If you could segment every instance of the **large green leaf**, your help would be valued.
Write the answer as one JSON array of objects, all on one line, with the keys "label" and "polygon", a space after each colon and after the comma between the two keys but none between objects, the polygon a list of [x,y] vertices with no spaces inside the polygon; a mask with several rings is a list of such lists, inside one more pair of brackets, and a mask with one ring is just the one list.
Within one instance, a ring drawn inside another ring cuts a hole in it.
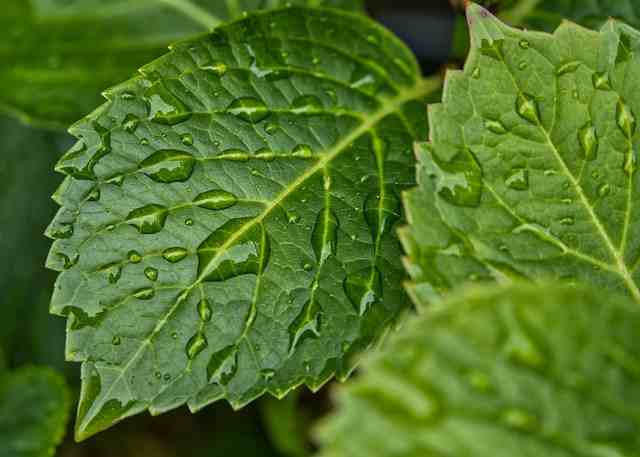
[{"label": "large green leaf", "polygon": [[324,457],[414,457],[437,456],[494,457],[635,457],[640,447],[640,417],[637,406],[640,396],[638,345],[640,341],[640,316],[636,303],[590,290],[553,285],[516,284],[506,287],[472,288],[415,318],[402,331],[395,334],[384,351],[363,364],[363,374],[338,392],[338,412],[319,429]]},{"label": "large green leaf", "polygon": [[63,206],[47,232],[55,239],[47,265],[61,272],[52,301],[51,312],[69,316],[67,359],[83,362],[83,389],[77,424],[77,436],[82,439],[125,417],[148,409],[155,415],[187,402],[194,411],[222,397],[238,408],[267,391],[279,397],[302,382],[317,389],[337,371],[342,378],[349,372],[351,356],[372,344],[407,305],[401,286],[400,246],[393,232],[400,215],[399,194],[413,182],[412,142],[427,135],[424,99],[438,84],[422,79],[412,53],[396,38],[364,16],[327,10],[295,8],[248,16],[205,37],[175,46],[172,53],[142,69],[142,75],[107,92],[110,101],[71,129],[80,141],[59,163],[57,169],[69,175],[54,197]]},{"label": "large green leaf", "polygon": [[56,373],[50,369],[28,367],[12,372],[0,373],[0,444],[0,457],[52,457],[58,444],[62,441],[70,411],[70,395],[63,379]]},{"label": "large green leaf", "polygon": [[63,151],[70,143],[65,136],[44,132],[20,125],[16,120],[0,117],[0,250],[3,261],[0,265],[0,344],[6,351],[7,358],[12,364],[27,360],[31,363],[49,363],[56,361],[57,366],[64,365],[63,356],[52,357],[42,354],[48,347],[52,349],[52,341],[62,344],[64,340],[64,326],[48,315],[48,300],[53,288],[55,275],[44,267],[49,244],[42,234],[56,211],[56,205],[48,198],[60,183],[62,179],[51,170]]},{"label": "large green leaf", "polygon": [[163,54],[171,42],[205,32],[221,22],[241,15],[242,11],[280,6],[286,3],[336,7],[357,10],[362,9],[361,0],[233,0],[4,0],[0,22],[5,37],[0,48],[0,58],[3,63],[0,67],[0,108],[17,115],[22,119],[53,127],[66,127],[83,116],[101,102],[100,93],[106,88],[128,78],[142,65]]},{"label": "large green leaf", "polygon": [[585,26],[595,28],[599,27],[611,17],[625,21],[634,26],[640,26],[640,0],[501,0],[493,2],[504,8],[501,12],[501,17],[510,24],[524,26],[539,30],[552,31],[564,20],[570,20]]},{"label": "large green leaf", "polygon": [[418,146],[420,188],[407,195],[408,216],[413,227],[403,233],[410,256],[408,263],[417,286],[411,289],[424,300],[467,280],[501,279],[518,276],[534,279],[552,277],[571,282],[582,282],[626,294],[640,303],[640,229],[638,204],[637,151],[639,144],[635,115],[640,112],[640,89],[639,32],[611,21],[601,32],[594,32],[566,22],[552,35],[515,30],[504,25],[485,10],[473,4],[468,12],[474,44],[464,70],[449,73],[442,104],[430,107],[431,143]]}]

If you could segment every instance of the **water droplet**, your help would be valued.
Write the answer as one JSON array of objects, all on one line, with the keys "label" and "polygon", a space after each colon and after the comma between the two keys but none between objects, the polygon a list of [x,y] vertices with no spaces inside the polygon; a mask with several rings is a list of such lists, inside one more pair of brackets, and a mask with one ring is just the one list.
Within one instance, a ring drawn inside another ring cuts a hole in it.
[{"label": "water droplet", "polygon": [[529,173],[528,169],[522,168],[517,167],[512,170],[505,180],[505,184],[512,189],[521,191],[529,189]]},{"label": "water droplet", "polygon": [[122,272],[122,268],[120,264],[115,262],[101,266],[98,271],[106,273],[109,284],[113,284],[117,283],[121,276]]},{"label": "water droplet", "polygon": [[225,385],[233,378],[237,370],[237,347],[230,345],[212,354],[207,366],[207,373],[209,382]]},{"label": "water droplet", "polygon": [[55,226],[51,226],[47,231],[47,235],[54,239],[67,239],[71,237],[74,233],[74,229],[73,224],[69,223],[62,223],[54,227]]},{"label": "water droplet", "polygon": [[491,132],[497,134],[503,134],[507,133],[507,130],[501,122],[493,120],[489,120],[485,121],[485,127]]},{"label": "water droplet", "polygon": [[162,230],[166,221],[168,210],[165,206],[155,204],[151,204],[131,211],[126,218],[127,223],[137,228],[140,233],[145,234],[155,234]]},{"label": "water droplet", "polygon": [[535,417],[527,412],[521,409],[511,408],[503,412],[501,417],[504,423],[513,428],[525,431],[530,431],[534,430],[537,426],[537,421]]},{"label": "water droplet", "polygon": [[118,335],[114,335],[112,339],[112,344],[115,346],[119,346],[121,343],[121,339]]},{"label": "water droplet", "polygon": [[232,114],[247,122],[254,123],[258,123],[268,117],[270,113],[265,103],[257,98],[251,97],[243,97],[235,100],[230,104],[227,110]]},{"label": "water droplet", "polygon": [[280,131],[280,127],[278,124],[272,123],[268,123],[265,127],[265,132],[269,135],[273,135],[278,132],[279,129]]},{"label": "water droplet", "polygon": [[145,276],[151,281],[156,281],[158,278],[158,270],[152,267],[146,267],[144,271]]},{"label": "water droplet", "polygon": [[526,39],[525,41],[524,39],[519,41],[519,46],[523,49],[529,49],[530,45],[530,44]]},{"label": "water droplet", "polygon": [[339,222],[337,217],[333,211],[326,207],[318,214],[311,236],[312,247],[316,258],[319,264],[323,264],[330,255],[335,255],[337,246],[337,231],[339,226]]},{"label": "water droplet", "polygon": [[179,262],[184,259],[188,255],[188,251],[181,247],[173,247],[163,250],[162,256],[165,260],[171,263],[175,263]]},{"label": "water droplet", "polygon": [[221,62],[214,62],[216,63],[212,63],[205,66],[199,67],[202,69],[211,72],[217,76],[220,77],[224,75],[227,72],[228,68],[226,64]]},{"label": "water droplet", "polygon": [[602,90],[610,90],[611,88],[609,77],[608,73],[594,73],[592,77],[592,82],[595,89]]},{"label": "water droplet", "polygon": [[565,217],[560,220],[560,224],[563,225],[567,226],[571,226],[575,224],[575,219],[572,217]]},{"label": "water droplet", "polygon": [[307,145],[304,144],[300,144],[295,147],[292,151],[292,155],[295,157],[304,158],[311,158],[313,155],[313,151],[311,147]]},{"label": "water droplet", "polygon": [[378,243],[378,240],[390,232],[393,226],[401,218],[401,204],[399,199],[391,190],[386,190],[382,198],[379,194],[373,193],[366,198],[364,206],[364,215],[374,243]]},{"label": "water droplet", "polygon": [[636,119],[634,114],[632,110],[625,103],[622,99],[619,99],[617,104],[616,115],[617,124],[627,138],[631,138],[634,134],[636,129]]},{"label": "water droplet", "polygon": [[162,373],[158,371],[157,370],[154,374],[155,378],[159,380],[162,378]]},{"label": "water droplet", "polygon": [[303,270],[309,272],[313,270],[313,264],[309,263],[304,263],[303,266]]},{"label": "water droplet", "polygon": [[142,256],[136,251],[133,250],[129,252],[127,256],[130,263],[137,264],[141,262],[142,260]]},{"label": "water droplet", "polygon": [[579,141],[585,160],[592,160],[596,159],[599,143],[596,131],[592,124],[588,123],[578,131],[578,136]]},{"label": "water droplet", "polygon": [[496,40],[492,40],[482,39],[480,49],[480,53],[495,60],[502,60],[502,51],[504,43],[504,39]]},{"label": "water droplet", "polygon": [[133,293],[133,297],[140,300],[148,300],[152,298],[155,294],[155,290],[152,288],[142,288]]},{"label": "water droplet", "polygon": [[149,140],[146,138],[141,138],[140,140],[140,144],[144,146],[146,146],[150,144]]},{"label": "water droplet", "polygon": [[564,64],[557,69],[556,74],[559,76],[570,73],[574,72],[580,67],[581,63],[581,62],[577,61],[573,61],[565,64]]},{"label": "water droplet", "polygon": [[74,266],[76,265],[79,260],[79,254],[72,255],[70,256],[66,254],[62,253],[57,253],[58,257],[59,256],[63,263],[63,268],[66,270],[70,269]]},{"label": "water droplet", "polygon": [[208,300],[205,297],[198,302],[197,308],[198,314],[200,318],[203,322],[209,322],[212,317],[212,310]]},{"label": "water droplet", "polygon": [[521,70],[525,70],[528,66],[527,62],[525,61],[523,61],[519,63],[518,68]]},{"label": "water droplet", "polygon": [[171,333],[171,338],[174,339],[174,340],[178,338],[178,333],[174,331],[174,332]]},{"label": "water droplet", "polygon": [[480,203],[483,191],[482,170],[471,151],[467,151],[468,157],[462,157],[456,156],[452,162],[448,163],[443,163],[433,154],[434,159],[430,164],[430,175],[435,181],[436,189],[439,196],[444,200],[453,205],[467,207],[477,207]]},{"label": "water droplet", "polygon": [[319,111],[323,110],[323,105],[321,101],[317,96],[313,95],[304,95],[295,99],[292,104],[292,111],[296,113],[301,113],[313,111]]},{"label": "water droplet", "polygon": [[190,118],[192,114],[190,109],[180,100],[176,96],[171,93],[162,81],[157,81],[145,91],[145,98],[149,101],[150,107],[150,119],[155,123],[172,126],[185,121]]},{"label": "water droplet", "polygon": [[288,222],[291,224],[296,224],[300,221],[300,217],[298,214],[292,213],[288,215]]},{"label": "water droplet", "polygon": [[170,381],[171,377],[171,374],[169,373],[165,373],[163,376],[163,380],[166,382]]},{"label": "water droplet", "polygon": [[364,315],[366,312],[374,303],[382,298],[382,277],[380,272],[375,266],[374,268],[361,270],[354,273],[349,274],[346,278],[343,285],[346,294],[359,315]]},{"label": "water droplet", "polygon": [[628,176],[632,176],[636,172],[637,168],[637,160],[636,155],[634,150],[629,150],[625,156],[624,171]]},{"label": "water droplet", "polygon": [[535,97],[523,93],[518,95],[516,103],[516,109],[518,114],[523,118],[531,123],[536,124],[539,122],[539,112],[537,103],[534,98]]},{"label": "water droplet", "polygon": [[121,94],[121,99],[129,101],[135,99],[135,94],[131,92],[126,91]]},{"label": "water droplet", "polygon": [[186,352],[188,359],[192,360],[206,348],[208,344],[207,340],[205,336],[201,331],[192,336],[186,346]]},{"label": "water droplet", "polygon": [[185,133],[181,135],[180,136],[180,137],[182,144],[188,146],[192,146],[194,143],[193,136],[189,133]]},{"label": "water droplet", "polygon": [[203,281],[222,281],[245,274],[257,274],[263,270],[269,261],[270,245],[268,237],[263,225],[250,218],[240,218],[229,221],[214,231],[198,248],[198,277],[204,277]]},{"label": "water droplet", "polygon": [[186,226],[193,226],[194,224],[194,220],[191,218],[186,218],[184,222]]},{"label": "water droplet", "polygon": [[193,203],[200,207],[213,210],[222,210],[233,206],[238,202],[237,198],[234,194],[221,190],[212,190],[200,194],[194,199]]},{"label": "water droplet", "polygon": [[125,131],[129,133],[134,133],[138,127],[140,122],[139,118],[136,116],[132,114],[128,114],[124,119],[122,123],[122,125]]},{"label": "water droplet", "polygon": [[97,188],[92,189],[87,198],[88,201],[93,201],[91,202],[99,201],[101,196],[101,192],[99,188],[95,187]]},{"label": "water droplet", "polygon": [[609,195],[611,191],[611,188],[609,184],[603,184],[599,186],[598,191],[598,196],[602,198],[603,198]]},{"label": "water droplet", "polygon": [[471,74],[474,79],[479,79],[481,72],[479,67],[476,67]]},{"label": "water droplet", "polygon": [[321,308],[316,300],[310,300],[306,302],[301,311],[288,328],[289,336],[289,353],[292,353],[301,341],[309,337],[317,337],[320,335],[321,317]]},{"label": "water droplet", "polygon": [[195,162],[194,156],[186,152],[175,150],[161,150],[154,153],[141,162],[140,168],[148,177],[157,182],[163,183],[182,182],[186,181],[192,174]]},{"label": "water droplet", "polygon": [[275,370],[271,369],[264,369],[260,371],[260,373],[261,377],[266,381],[268,381],[272,379],[275,375]]}]

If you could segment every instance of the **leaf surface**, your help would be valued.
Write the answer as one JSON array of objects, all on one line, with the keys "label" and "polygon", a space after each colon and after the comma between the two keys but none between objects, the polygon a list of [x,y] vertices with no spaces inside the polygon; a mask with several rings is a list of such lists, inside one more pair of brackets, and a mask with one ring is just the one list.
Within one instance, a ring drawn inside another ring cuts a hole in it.
[{"label": "leaf surface", "polygon": [[47,231],[54,241],[47,265],[61,272],[51,304],[51,312],[68,316],[67,359],[83,362],[83,389],[76,430],[80,440],[146,408],[156,415],[187,402],[193,411],[224,397],[238,408],[267,391],[279,397],[302,382],[317,389],[335,373],[344,378],[352,365],[351,357],[374,343],[407,304],[401,285],[400,247],[393,226],[401,219],[399,194],[413,183],[412,142],[426,136],[425,99],[439,84],[423,80],[412,54],[396,37],[363,16],[327,10],[296,8],[252,15],[201,38],[175,46],[172,53],[142,69],[142,75],[107,92],[110,101],[71,129],[80,141],[60,161],[57,169],[69,175],[54,198],[63,206]]},{"label": "leaf surface", "polygon": [[62,441],[69,415],[70,405],[70,394],[62,378],[54,371],[44,368],[28,367],[12,372],[0,372],[0,441],[2,445],[0,455],[4,457],[52,457],[58,444]]},{"label": "leaf surface", "polygon": [[519,283],[507,287],[487,286],[468,289],[410,321],[402,331],[394,334],[383,351],[362,364],[363,373],[337,392],[338,411],[318,429],[324,457],[398,457],[439,456],[494,457],[531,456],[560,457],[635,456],[639,447],[640,416],[635,406],[640,395],[637,349],[640,326],[640,315],[634,303],[590,290],[550,284],[538,285]]},{"label": "leaf surface", "polygon": [[639,142],[635,116],[640,112],[640,61],[638,31],[610,21],[600,33],[565,22],[553,35],[521,31],[505,26],[478,5],[469,8],[473,45],[464,71],[449,72],[442,104],[430,106],[431,143],[418,145],[420,187],[408,195],[406,200],[411,227],[403,233],[409,268],[415,283],[411,291],[423,301],[468,280],[504,280],[520,276],[536,280],[547,277],[588,284],[627,295],[640,302],[639,277],[640,251],[637,160]]},{"label": "leaf surface", "polygon": [[18,116],[22,119],[49,127],[65,128],[101,103],[100,91],[130,77],[142,65],[162,55],[170,43],[205,32],[224,21],[239,17],[244,11],[281,6],[286,3],[344,8],[352,10],[363,9],[359,0],[201,0],[5,0],[0,25],[5,32],[5,39],[0,49],[0,54],[3,64],[0,68],[0,109]]}]

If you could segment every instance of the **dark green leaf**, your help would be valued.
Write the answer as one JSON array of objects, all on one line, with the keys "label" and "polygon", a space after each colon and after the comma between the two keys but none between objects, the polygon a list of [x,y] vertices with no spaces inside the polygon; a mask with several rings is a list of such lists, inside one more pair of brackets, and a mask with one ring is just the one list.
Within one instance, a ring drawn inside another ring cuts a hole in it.
[{"label": "dark green leaf", "polygon": [[100,93],[106,88],[130,77],[142,65],[163,54],[170,43],[209,30],[223,21],[240,16],[243,11],[281,6],[287,3],[337,7],[353,10],[361,10],[361,0],[224,0],[82,0],[5,0],[0,18],[4,38],[0,53],[3,64],[0,68],[0,108],[26,120],[50,127],[66,127],[83,116],[101,102]]},{"label": "dark green leaf", "polygon": [[640,417],[637,406],[640,395],[640,361],[636,352],[640,341],[640,317],[637,304],[593,291],[554,285],[515,284],[508,287],[472,288],[415,318],[402,331],[395,334],[384,351],[363,364],[363,374],[338,392],[338,411],[320,430],[323,457],[413,457],[436,456],[494,457],[530,456],[535,457],[634,457],[640,447]]},{"label": "dark green leaf", "polygon": [[423,81],[413,55],[397,38],[365,17],[336,11],[296,8],[254,15],[218,29],[210,35],[175,46],[172,53],[142,69],[142,75],[107,92],[110,101],[71,129],[80,141],[57,165],[69,176],[54,197],[63,206],[47,232],[55,239],[47,265],[60,272],[51,311],[69,317],[67,359],[83,362],[83,390],[76,431],[80,440],[146,408],[156,415],[187,402],[193,411],[224,397],[238,408],[267,391],[279,397],[303,382],[316,390],[336,373],[343,379],[353,365],[352,357],[375,342],[407,305],[401,286],[403,275],[394,224],[400,220],[399,194],[413,183],[412,142],[426,136],[424,98],[438,87],[438,81]]},{"label": "dark green leaf", "polygon": [[552,35],[508,28],[483,9],[475,5],[468,7],[473,43],[464,71],[449,72],[442,105],[430,106],[431,143],[418,146],[420,187],[406,197],[411,227],[403,235],[410,258],[408,262],[414,283],[411,290],[423,301],[468,280],[503,280],[519,276],[536,280],[552,276],[570,283],[581,282],[628,295],[640,303],[640,228],[638,207],[637,160],[639,141],[635,118],[640,111],[640,87],[639,34],[634,29],[611,22],[599,33],[566,22]]},{"label": "dark green leaf", "polygon": [[28,367],[16,371],[0,374],[0,455],[4,457],[53,457],[56,447],[61,441],[64,435],[70,408],[70,395],[63,379],[56,373],[50,369]]}]

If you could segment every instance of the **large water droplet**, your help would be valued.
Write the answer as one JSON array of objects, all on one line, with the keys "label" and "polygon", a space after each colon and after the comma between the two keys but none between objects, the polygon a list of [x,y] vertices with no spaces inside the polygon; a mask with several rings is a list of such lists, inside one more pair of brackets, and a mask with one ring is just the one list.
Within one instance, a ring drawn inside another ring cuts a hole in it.
[{"label": "large water droplet", "polygon": [[138,264],[142,261],[142,257],[137,251],[133,250],[127,254],[127,256],[128,260],[132,263],[134,264]]},{"label": "large water droplet", "polygon": [[375,266],[374,268],[361,270],[354,273],[349,274],[346,278],[343,285],[346,294],[359,315],[364,315],[369,308],[377,301],[381,299],[383,290],[382,283],[382,277],[380,272]]},{"label": "large water droplet", "polygon": [[208,344],[206,337],[201,331],[192,336],[186,346],[186,352],[188,359],[192,360],[206,348]]},{"label": "large water droplet", "polygon": [[145,98],[149,101],[150,107],[150,119],[156,123],[172,126],[185,121],[190,118],[192,114],[190,109],[180,100],[170,92],[162,81],[157,81],[145,91]]},{"label": "large water droplet", "polygon": [[515,190],[527,190],[529,187],[529,173],[528,169],[522,168],[514,168],[507,177],[504,183],[509,187]]},{"label": "large water droplet", "polygon": [[438,195],[449,203],[457,206],[472,207],[477,207],[480,203],[483,191],[482,170],[470,151],[468,151],[469,157],[463,157],[459,154],[452,162],[443,163],[434,155],[431,164],[430,176],[434,179]]},{"label": "large water droplet", "polygon": [[230,113],[250,123],[257,123],[269,116],[270,112],[265,103],[257,98],[251,97],[245,97],[234,100],[227,109]]},{"label": "large water droplet", "polygon": [[387,190],[381,198],[381,194],[372,193],[366,198],[364,206],[364,216],[371,233],[374,243],[391,231],[392,227],[401,218],[401,204],[399,199],[392,191]]},{"label": "large water droplet", "polygon": [[224,281],[230,278],[246,274],[258,274],[264,269],[268,262],[270,251],[270,245],[268,237],[263,225],[250,218],[240,218],[228,222],[213,232],[198,248],[198,277],[204,277],[204,281]]},{"label": "large water droplet", "polygon": [[212,354],[207,366],[207,373],[209,382],[225,385],[233,378],[237,370],[237,347],[232,345],[224,348]]},{"label": "large water droplet", "polygon": [[182,144],[186,146],[191,146],[194,144],[194,140],[192,135],[189,133],[185,133],[179,136]]},{"label": "large water droplet", "polygon": [[538,123],[540,118],[539,113],[538,105],[533,96],[526,94],[522,93],[517,96],[516,107],[517,113],[523,118],[528,121],[534,124]]},{"label": "large water droplet", "polygon": [[489,120],[485,121],[485,126],[490,132],[501,135],[507,133],[507,129],[505,127],[500,121],[492,120]]},{"label": "large water droplet", "polygon": [[197,308],[198,314],[200,318],[203,322],[207,322],[211,320],[212,316],[212,310],[208,300],[205,297],[198,302]]},{"label": "large water droplet", "polygon": [[335,255],[337,244],[337,232],[339,225],[338,219],[334,212],[325,206],[318,215],[311,236],[312,247],[318,263],[323,264],[329,255]]},{"label": "large water droplet", "polygon": [[313,111],[320,111],[323,109],[323,105],[321,101],[317,96],[313,95],[304,95],[295,99],[292,104],[292,111],[296,113],[301,113]]},{"label": "large water droplet", "polygon": [[163,250],[162,256],[165,260],[171,263],[175,263],[179,262],[184,259],[188,255],[188,251],[181,247],[173,247]]},{"label": "large water droplet", "polygon": [[599,90],[610,90],[611,88],[609,77],[608,73],[604,72],[605,73],[594,73],[592,77],[593,87]]},{"label": "large water droplet", "polygon": [[599,143],[595,128],[590,122],[583,127],[579,130],[578,135],[579,142],[585,159],[590,160],[596,160]]},{"label": "large water droplet", "polygon": [[296,346],[304,339],[310,337],[317,337],[320,335],[321,317],[321,308],[315,299],[306,302],[301,311],[292,323],[288,326],[289,338],[289,351],[290,353],[294,351]]},{"label": "large water droplet", "polygon": [[145,276],[151,281],[156,281],[158,278],[158,270],[152,267],[146,267],[144,271]]},{"label": "large water droplet", "polygon": [[122,123],[122,126],[126,132],[130,133],[134,133],[138,127],[140,122],[140,119],[136,116],[132,114],[128,114],[124,119]]},{"label": "large water droplet", "polygon": [[221,190],[212,190],[199,194],[194,200],[194,204],[200,207],[213,210],[222,210],[234,206],[237,202],[237,198],[234,194]]},{"label": "large water droplet", "polygon": [[631,108],[621,99],[619,99],[617,104],[616,115],[617,124],[627,138],[631,138],[634,134],[636,129],[636,119],[634,114]]},{"label": "large water droplet", "polygon": [[161,150],[154,153],[141,162],[140,169],[149,177],[155,181],[163,183],[180,182],[186,181],[191,175],[193,171],[195,160],[193,156],[186,152],[175,150]]},{"label": "large water droplet", "polygon": [[129,224],[137,228],[140,233],[145,234],[152,234],[157,233],[163,229],[168,214],[168,210],[165,206],[154,204],[150,204],[132,211],[127,215],[126,220]]}]

